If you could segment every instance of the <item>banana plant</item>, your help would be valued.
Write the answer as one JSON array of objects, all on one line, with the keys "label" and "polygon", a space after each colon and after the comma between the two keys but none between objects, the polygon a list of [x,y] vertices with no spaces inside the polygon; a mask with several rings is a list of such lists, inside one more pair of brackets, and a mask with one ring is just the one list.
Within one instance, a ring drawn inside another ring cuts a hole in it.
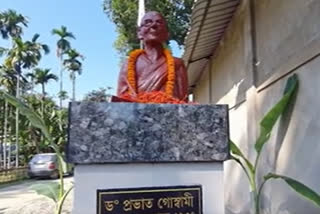
[{"label": "banana plant", "polygon": [[250,162],[248,158],[244,156],[243,152],[230,140],[231,159],[237,162],[241,166],[245,173],[249,181],[250,188],[253,194],[254,212],[256,214],[260,214],[260,199],[263,187],[265,183],[271,179],[281,179],[285,181],[291,188],[302,196],[314,203],[314,204],[320,208],[320,195],[302,183],[292,178],[281,175],[276,174],[271,172],[264,176],[262,183],[259,185],[257,184],[256,177],[257,169],[261,153],[264,146],[271,136],[271,132],[274,126],[278,119],[288,108],[292,102],[294,98],[298,88],[298,79],[296,73],[287,80],[283,96],[278,102],[263,118],[260,123],[260,134],[255,144],[255,150],[257,154],[254,164]]},{"label": "banana plant", "polygon": [[37,193],[45,196],[53,200],[56,204],[56,209],[55,214],[61,214],[62,210],[62,206],[67,196],[70,192],[74,186],[72,186],[65,191],[64,188],[63,170],[62,167],[63,160],[63,156],[58,147],[54,142],[51,134],[43,119],[34,111],[26,104],[15,97],[14,97],[2,90],[0,90],[0,98],[3,98],[9,103],[18,109],[19,109],[20,114],[24,115],[30,122],[33,126],[41,130],[41,131],[49,143],[49,146],[54,150],[58,157],[59,172],[60,182],[59,184],[55,183],[45,184],[34,185],[33,188]]}]

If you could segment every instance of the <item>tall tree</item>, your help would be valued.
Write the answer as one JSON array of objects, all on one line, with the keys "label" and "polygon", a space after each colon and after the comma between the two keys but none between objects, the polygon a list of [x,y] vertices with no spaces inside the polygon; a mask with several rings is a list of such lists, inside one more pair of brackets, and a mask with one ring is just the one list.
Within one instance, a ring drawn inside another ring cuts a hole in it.
[{"label": "tall tree", "polygon": [[[42,94],[41,111],[41,115],[44,120],[44,109],[46,92],[45,87],[47,83],[51,80],[53,80],[57,81],[58,79],[58,77],[54,74],[50,72],[50,69],[45,69],[38,68],[34,69],[34,72],[28,74],[35,82],[35,84],[40,84],[42,89]],[[43,141],[43,137],[41,137],[41,141]]]},{"label": "tall tree", "polygon": [[[17,76],[16,93],[16,97],[19,98],[20,96],[20,78],[22,74],[22,69],[29,69],[36,66],[39,62],[42,56],[42,52],[49,54],[49,49],[46,45],[36,42],[40,35],[35,34],[31,41],[24,42],[21,38],[13,38],[13,47],[8,52],[7,57],[5,61],[6,66],[13,68],[15,71]],[[16,167],[18,167],[19,155],[19,113],[17,108],[16,115]]]},{"label": "tall tree", "polygon": [[46,84],[48,84],[50,80],[54,80],[57,81],[58,79],[58,77],[54,74],[50,72],[50,69],[46,69],[36,68],[35,67],[34,72],[28,74],[28,76],[29,76],[34,79],[35,83],[36,84],[40,84],[42,89],[42,96],[44,101],[45,95],[46,97],[46,92],[45,88]]},{"label": "tall tree", "polygon": [[79,52],[74,49],[71,49],[67,51],[67,56],[68,58],[64,60],[64,63],[63,63],[66,68],[70,73],[70,78],[72,81],[72,101],[75,101],[76,97],[76,74],[81,75],[82,73],[82,62],[79,60],[83,60],[84,58]]},{"label": "tall tree", "polygon": [[[8,10],[6,11],[0,12],[0,31],[1,37],[4,39],[9,39],[7,38],[11,37],[12,45],[15,38],[20,38],[23,33],[23,27],[27,27],[28,25],[28,21],[26,17],[21,14],[18,14],[16,11],[12,10]],[[4,122],[5,128],[4,132],[7,133],[7,125],[6,127],[7,121],[7,112],[5,112],[5,117]],[[16,110],[16,130],[18,130],[18,122],[19,117],[18,114],[18,110]],[[16,165],[17,167],[19,163],[18,156],[18,146],[16,145],[17,152],[16,155]],[[6,50],[2,47],[0,52],[1,56]],[[11,163],[10,158],[11,158],[9,155],[8,160],[8,166],[9,168]],[[7,103],[5,103],[5,111],[7,111]],[[16,139],[18,139],[18,131],[16,133]],[[19,78],[17,78],[17,83],[19,83]],[[16,144],[18,144],[18,140],[16,140]],[[18,94],[18,89],[17,92]]]},{"label": "tall tree", "polygon": [[8,39],[10,35],[11,38],[20,38],[23,33],[23,27],[27,27],[28,25],[28,21],[26,17],[21,14],[19,14],[14,10],[9,10],[1,12],[0,13],[0,33],[3,39]]},{"label": "tall tree", "polygon": [[[0,84],[1,88],[9,92],[10,93],[15,90],[15,78],[14,71],[4,66],[0,66]],[[3,115],[4,114],[3,119],[4,117],[3,126],[3,135],[2,142],[3,156],[2,154],[3,160],[3,164],[4,168],[7,168],[7,148],[8,140],[7,142],[8,130],[8,101],[7,103],[5,99]],[[8,164],[10,161],[10,156],[9,159]]]},{"label": "tall tree", "polygon": [[62,100],[63,101],[67,99],[68,99],[68,95],[67,91],[62,90],[64,91],[59,91],[58,96],[58,98]]},{"label": "tall tree", "polygon": [[[108,16],[117,26],[118,37],[114,44],[115,47],[120,53],[123,56],[133,49],[139,48],[139,41],[136,35],[137,26],[138,10],[138,0],[104,0],[103,7],[104,11]],[[145,7],[147,11],[158,11],[166,18],[168,25],[170,36],[169,40],[175,40],[179,46],[183,46],[185,38],[187,34],[190,22],[192,7],[194,3],[194,0],[165,0],[161,1],[157,0],[149,0],[145,2]]]},{"label": "tall tree", "polygon": [[[75,39],[75,37],[72,32],[69,32],[65,26],[61,26],[61,28],[59,29],[53,29],[52,32],[53,35],[57,35],[59,38],[57,42],[57,50],[56,52],[57,56],[60,60],[61,65],[60,72],[60,92],[58,93],[62,93],[63,89],[63,68],[64,70],[63,63],[63,55],[71,48],[70,41],[69,43],[68,39]],[[62,103],[63,99],[61,97],[60,99],[60,108],[62,108]]]}]

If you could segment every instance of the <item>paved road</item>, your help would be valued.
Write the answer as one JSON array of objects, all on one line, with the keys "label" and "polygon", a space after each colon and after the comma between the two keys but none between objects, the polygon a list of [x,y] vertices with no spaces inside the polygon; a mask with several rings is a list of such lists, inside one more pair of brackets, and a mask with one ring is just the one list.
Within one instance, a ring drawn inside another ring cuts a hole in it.
[{"label": "paved road", "polygon": [[[55,205],[53,201],[49,199],[44,196],[39,195],[34,191],[30,189],[30,186],[36,184],[53,182],[57,182],[60,180],[26,180],[21,183],[9,185],[4,187],[0,187],[0,214],[54,214]],[[72,206],[73,190],[68,196],[65,202],[63,209],[63,214],[70,214]],[[71,185],[73,181],[73,177],[69,177],[65,179],[66,188]]]}]

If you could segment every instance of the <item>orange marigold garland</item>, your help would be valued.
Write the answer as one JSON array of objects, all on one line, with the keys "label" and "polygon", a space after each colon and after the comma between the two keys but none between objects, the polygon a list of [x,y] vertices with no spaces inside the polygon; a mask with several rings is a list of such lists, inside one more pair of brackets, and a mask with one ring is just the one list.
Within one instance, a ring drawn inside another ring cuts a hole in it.
[{"label": "orange marigold garland", "polygon": [[175,82],[175,66],[174,59],[168,49],[164,49],[164,54],[166,58],[168,70],[167,80],[165,90],[165,92],[159,91],[145,92],[141,92],[137,93],[136,70],[135,68],[137,59],[140,54],[144,53],[144,50],[138,49],[131,52],[129,56],[128,63],[128,71],[127,76],[129,87],[129,91],[121,96],[121,98],[125,99],[132,102],[145,103],[161,103],[182,104],[187,102],[180,100],[173,97]]},{"label": "orange marigold garland", "polygon": [[167,60],[168,73],[166,87],[165,91],[167,95],[172,96],[173,96],[175,81],[175,68],[174,59],[171,54],[169,50],[165,48],[164,53]]},{"label": "orange marigold garland", "polygon": [[187,102],[175,98],[166,94],[165,92],[161,91],[154,91],[150,92],[142,92],[138,93],[136,97],[134,97],[127,93],[122,95],[121,98],[129,102],[146,103],[160,103],[179,104],[186,104]]},{"label": "orange marigold garland", "polygon": [[130,84],[129,89],[129,93],[132,94],[136,94],[137,89],[136,88],[136,77],[135,66],[137,59],[140,54],[144,52],[144,50],[140,49],[138,49],[131,52],[128,61],[128,71],[127,75],[128,83]]}]

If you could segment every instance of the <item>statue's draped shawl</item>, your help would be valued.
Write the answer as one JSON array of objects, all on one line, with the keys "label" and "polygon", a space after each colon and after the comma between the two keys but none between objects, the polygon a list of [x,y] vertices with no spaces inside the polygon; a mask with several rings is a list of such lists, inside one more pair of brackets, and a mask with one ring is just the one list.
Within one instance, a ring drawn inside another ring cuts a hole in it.
[{"label": "statue's draped shawl", "polygon": [[[166,60],[164,56],[160,57],[156,62],[151,62],[143,52],[138,58],[136,64],[136,72],[137,92],[165,91],[166,84],[167,80],[167,65]],[[187,100],[187,84],[188,84],[186,71],[182,60],[174,57],[175,65],[175,78],[174,97],[183,100]],[[118,83],[117,95],[120,96],[129,90],[128,85],[127,75],[128,69],[128,62],[125,62],[120,72]]]}]

